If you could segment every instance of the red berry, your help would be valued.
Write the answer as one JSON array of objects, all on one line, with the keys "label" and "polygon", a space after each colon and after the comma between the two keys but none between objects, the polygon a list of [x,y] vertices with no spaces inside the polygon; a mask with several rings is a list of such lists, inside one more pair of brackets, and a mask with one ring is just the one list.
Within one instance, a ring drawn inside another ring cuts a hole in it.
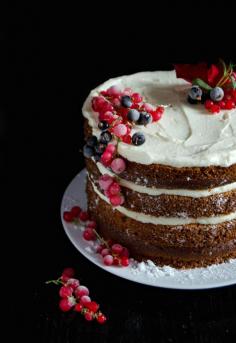
[{"label": "red berry", "polygon": [[121,94],[121,88],[119,86],[115,85],[107,89],[107,94],[110,96],[117,96]]},{"label": "red berry", "polygon": [[88,312],[86,312],[84,316],[87,321],[92,321],[93,320],[93,316],[92,313]]},{"label": "red berry", "polygon": [[100,313],[97,317],[97,320],[99,324],[104,324],[105,323],[107,319],[104,314]]},{"label": "red berry", "polygon": [[102,163],[106,164],[111,161],[112,157],[112,154],[110,152],[106,151],[102,154],[101,159]]},{"label": "red berry", "polygon": [[71,287],[67,286],[62,286],[59,291],[59,293],[60,297],[65,298],[66,298],[72,295],[73,291],[73,289]]},{"label": "red berry", "polygon": [[214,104],[214,102],[213,101],[208,99],[208,100],[205,101],[205,108],[209,110],[211,109],[211,108]]},{"label": "red berry", "polygon": [[121,107],[118,111],[118,115],[122,117],[123,119],[127,119],[127,114],[129,110],[128,108]]},{"label": "red berry", "polygon": [[94,97],[92,100],[92,107],[95,112],[99,112],[103,107],[103,106],[106,101],[102,96],[96,96],[98,97]]},{"label": "red berry", "polygon": [[235,106],[235,102],[232,100],[226,100],[225,109],[229,109],[230,110],[234,108]]},{"label": "red berry", "polygon": [[106,248],[105,248],[101,250],[101,254],[104,258],[105,256],[110,254],[110,249]]},{"label": "red berry", "polygon": [[109,197],[110,203],[114,206],[119,206],[123,204],[124,202],[124,197],[122,195],[116,194],[117,195],[112,195]]},{"label": "red berry", "polygon": [[100,252],[104,249],[103,245],[98,245],[96,249],[96,252],[100,254],[102,253]]},{"label": "red berry", "polygon": [[75,273],[75,270],[72,268],[65,268],[63,271],[62,275],[65,276],[69,277],[70,278],[74,277]]},{"label": "red berry", "polygon": [[110,143],[110,144],[107,145],[106,150],[108,152],[112,154],[114,154],[116,150],[116,149],[115,145],[114,145]]},{"label": "red berry", "polygon": [[114,173],[119,174],[123,172],[126,168],[126,164],[124,160],[121,158],[116,158],[112,161],[111,165],[111,169],[112,169]]},{"label": "red berry", "polygon": [[117,265],[116,266],[120,265],[120,259],[118,257],[114,257],[113,260],[113,265]]},{"label": "red berry", "polygon": [[219,105],[221,109],[225,109],[225,106],[226,104],[224,100],[222,100],[218,102],[218,106]]},{"label": "red berry", "polygon": [[96,238],[96,234],[95,236],[94,230],[93,228],[89,228],[89,227],[85,229],[83,233],[83,238],[86,240],[90,241],[91,240],[95,240]]},{"label": "red berry", "polygon": [[108,190],[110,186],[113,182],[113,178],[109,175],[107,174],[103,174],[105,175],[100,176],[99,181],[99,185],[102,190]]},{"label": "red berry", "polygon": [[127,129],[126,125],[122,124],[119,124],[115,126],[114,125],[113,132],[117,137],[121,137],[126,135],[127,133]]},{"label": "red berry", "polygon": [[78,286],[79,288],[80,283],[78,279],[72,278],[71,278],[67,281],[66,286],[67,286],[71,287],[74,291]]},{"label": "red berry", "polygon": [[70,310],[73,306],[74,305],[72,301],[68,298],[62,298],[59,303],[59,308],[60,306],[61,311],[66,312]]},{"label": "red berry", "polygon": [[122,257],[121,258],[121,265],[124,266],[128,266],[129,265],[129,261],[128,257],[124,256]]},{"label": "red berry", "polygon": [[129,257],[129,252],[127,248],[125,246],[120,254],[121,257]]},{"label": "red berry", "polygon": [[83,296],[84,295],[89,295],[89,290],[86,286],[80,285],[80,286],[76,288],[74,292],[76,297],[79,298]]},{"label": "red berry", "polygon": [[72,222],[74,220],[74,216],[71,212],[67,211],[66,210],[63,214],[63,217],[64,221],[68,222]]},{"label": "red berry", "polygon": [[112,247],[112,252],[119,255],[123,250],[123,247],[119,244],[113,244]]},{"label": "red berry", "polygon": [[81,211],[79,215],[79,219],[82,221],[87,221],[89,218],[89,216],[87,212],[85,211]]},{"label": "red berry", "polygon": [[100,113],[99,116],[99,120],[101,121],[105,121],[109,124],[111,124],[115,119],[115,118],[112,112],[111,111],[107,111],[104,113]]},{"label": "red berry", "polygon": [[99,304],[98,304],[94,301],[92,301],[88,303],[87,302],[86,306],[90,311],[95,313],[97,312],[99,308]]},{"label": "red berry", "polygon": [[210,112],[215,113],[219,113],[220,111],[220,106],[217,104],[213,104],[211,108],[210,109],[209,108]]},{"label": "red berry", "polygon": [[71,278],[65,275],[62,275],[61,277],[61,281],[65,283]]},{"label": "red berry", "polygon": [[132,93],[132,89],[130,87],[126,87],[123,92],[122,94],[125,95],[129,95],[130,97]]},{"label": "red berry", "polygon": [[127,144],[131,144],[132,139],[130,135],[125,135],[127,136],[122,137],[122,141]]},{"label": "red berry", "polygon": [[81,208],[79,206],[76,206],[72,207],[71,211],[70,211],[74,217],[78,217],[79,213],[81,212]]},{"label": "red berry", "polygon": [[110,195],[115,195],[120,193],[120,187],[118,183],[117,182],[113,182],[110,186],[108,190],[108,191]]},{"label": "red berry", "polygon": [[138,93],[133,93],[132,96],[132,101],[135,103],[139,103],[143,101],[143,97]]},{"label": "red berry", "polygon": [[95,229],[97,225],[98,224],[94,221],[92,220],[87,223],[87,227],[92,228],[94,228]]},{"label": "red berry", "polygon": [[113,264],[113,256],[111,255],[106,255],[105,257],[104,255],[103,261],[105,265],[110,266]]},{"label": "red berry", "polygon": [[80,298],[80,303],[83,305],[85,305],[90,302],[91,302],[91,298],[89,296],[85,295],[84,295]]},{"label": "red berry", "polygon": [[78,302],[75,306],[74,310],[77,312],[81,312],[83,308],[83,305],[79,303]]}]

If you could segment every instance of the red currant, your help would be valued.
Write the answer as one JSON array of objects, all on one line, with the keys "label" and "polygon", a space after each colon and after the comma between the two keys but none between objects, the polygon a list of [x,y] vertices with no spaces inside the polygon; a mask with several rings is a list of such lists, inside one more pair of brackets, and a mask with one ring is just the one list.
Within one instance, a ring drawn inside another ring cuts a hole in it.
[{"label": "red currant", "polygon": [[81,208],[79,206],[76,206],[72,207],[71,211],[70,211],[74,217],[78,217],[79,213],[81,212]]},{"label": "red currant", "polygon": [[128,266],[129,264],[129,258],[125,256],[121,257],[121,265],[124,266]]},{"label": "red currant", "polygon": [[79,280],[78,280],[74,278],[71,278],[67,281],[66,286],[72,287],[71,288],[74,290],[79,287],[80,283]]},{"label": "red currant", "polygon": [[97,317],[97,322],[101,324],[104,324],[105,323],[107,319],[104,314],[100,313]]},{"label": "red currant", "polygon": [[79,214],[79,219],[82,221],[87,221],[89,218],[89,216],[87,212],[85,211],[81,211]]},{"label": "red currant", "polygon": [[76,288],[74,292],[77,299],[78,298],[79,298],[83,296],[84,295],[89,295],[89,290],[86,286],[80,285],[80,286]]},{"label": "red currant", "polygon": [[59,291],[59,293],[60,297],[65,298],[66,298],[72,295],[73,291],[73,289],[71,287],[67,286],[62,286]]},{"label": "red currant", "polygon": [[119,244],[113,244],[112,247],[112,252],[119,255],[123,250],[123,247]]},{"label": "red currant", "polygon": [[83,305],[79,303],[78,302],[75,306],[74,310],[77,312],[81,312],[83,308]]},{"label": "red currant", "polygon": [[111,266],[113,263],[113,256],[111,255],[106,255],[103,259],[104,264],[108,266]]},{"label": "red currant", "polygon": [[88,241],[93,240],[97,239],[96,238],[96,236],[94,232],[93,228],[88,227],[88,228],[85,229],[83,233],[83,238]]},{"label": "red currant", "polygon": [[88,303],[87,302],[86,306],[90,311],[95,313],[97,312],[99,308],[99,304],[98,304],[94,301],[92,301]]},{"label": "red currant", "polygon": [[85,305],[90,302],[91,302],[91,298],[89,296],[85,295],[84,295],[80,298],[80,303],[83,305]]},{"label": "red currant", "polygon": [[92,321],[93,320],[93,316],[92,313],[88,312],[86,312],[84,316],[87,321]]},{"label": "red currant", "polygon": [[65,276],[69,277],[70,278],[74,277],[75,273],[75,270],[72,268],[65,268],[63,271],[62,275]]},{"label": "red currant", "polygon": [[69,300],[71,299],[66,298],[62,298],[59,303],[59,308],[60,306],[61,311],[66,312],[70,310],[73,306],[73,303]]},{"label": "red currant", "polygon": [[133,93],[132,96],[132,101],[135,103],[139,103],[143,101],[143,97],[138,93]]},{"label": "red currant", "polygon": [[72,222],[74,220],[74,216],[70,211],[66,211],[63,213],[63,217],[64,221],[68,222]]},{"label": "red currant", "polygon": [[225,109],[231,110],[232,109],[235,107],[235,102],[232,100],[226,100]]},{"label": "red currant", "polygon": [[209,110],[211,109],[214,104],[214,102],[213,101],[208,99],[208,100],[205,101],[205,108]]}]

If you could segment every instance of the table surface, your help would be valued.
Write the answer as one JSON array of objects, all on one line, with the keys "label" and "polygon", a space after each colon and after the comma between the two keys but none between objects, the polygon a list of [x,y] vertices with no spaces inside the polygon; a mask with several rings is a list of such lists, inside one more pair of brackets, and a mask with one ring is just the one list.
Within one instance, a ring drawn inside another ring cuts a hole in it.
[{"label": "table surface", "polygon": [[[82,53],[78,52],[78,46],[84,46],[88,39],[84,34],[85,29],[77,30],[78,17],[72,23],[67,19],[67,28],[61,25],[61,17],[52,16],[50,20],[54,20],[52,29],[46,31],[47,41],[42,42],[39,32],[40,19],[36,10],[29,13],[16,13],[18,19],[9,18],[9,46],[8,61],[10,68],[8,78],[11,83],[11,97],[7,110],[2,109],[1,124],[9,117],[9,129],[8,136],[10,152],[9,167],[5,176],[10,177],[10,182],[13,187],[10,200],[10,226],[14,231],[10,230],[12,251],[17,253],[16,263],[18,267],[14,269],[14,277],[18,282],[21,292],[16,303],[11,303],[13,314],[16,318],[16,322],[26,333],[34,335],[31,342],[52,343],[93,342],[111,343],[122,342],[157,342],[226,343],[236,341],[236,286],[200,291],[182,291],[154,288],[126,281],[101,270],[83,257],[72,245],[65,234],[60,221],[60,209],[61,199],[65,189],[74,176],[84,167],[83,157],[80,150],[83,144],[83,134],[80,110],[82,103],[90,89],[110,77],[142,70],[171,68],[169,64],[162,61],[177,61],[191,61],[191,56],[206,59],[207,49],[204,53],[196,46],[191,51],[186,48],[184,52],[179,47],[179,40],[167,45],[163,38],[161,54],[144,54],[131,62],[124,53],[124,48],[116,51],[118,63],[108,63],[101,53],[94,60],[94,49],[97,53],[101,47],[99,41],[94,40],[87,50],[83,49]],[[85,321],[82,316],[76,314],[62,313],[58,310],[58,290],[56,286],[45,285],[46,280],[59,277],[62,269],[69,266],[74,267],[81,282],[89,287],[93,299],[97,301],[108,318],[108,322],[103,326]],[[134,46],[140,45],[140,38],[133,29]],[[226,44],[229,57],[235,50],[233,44]],[[15,211],[19,209],[19,215],[17,221]]]}]

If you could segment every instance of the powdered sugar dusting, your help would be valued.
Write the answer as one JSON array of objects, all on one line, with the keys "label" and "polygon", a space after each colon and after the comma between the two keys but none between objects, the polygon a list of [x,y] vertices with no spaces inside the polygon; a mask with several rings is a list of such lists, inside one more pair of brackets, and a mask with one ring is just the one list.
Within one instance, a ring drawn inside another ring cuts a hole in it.
[{"label": "powdered sugar dusting", "polygon": [[131,272],[134,275],[138,275],[143,274],[143,276],[154,279],[168,279],[178,283],[186,283],[186,281],[191,282],[193,285],[197,280],[197,283],[201,282],[204,284],[207,280],[211,281],[224,281],[230,279],[235,279],[236,275],[236,259],[232,259],[225,263],[219,264],[215,264],[205,268],[201,268],[187,269],[185,270],[181,269],[177,269],[169,266],[165,266],[161,267],[154,264],[152,261],[148,260],[146,262],[142,262],[132,261]]}]

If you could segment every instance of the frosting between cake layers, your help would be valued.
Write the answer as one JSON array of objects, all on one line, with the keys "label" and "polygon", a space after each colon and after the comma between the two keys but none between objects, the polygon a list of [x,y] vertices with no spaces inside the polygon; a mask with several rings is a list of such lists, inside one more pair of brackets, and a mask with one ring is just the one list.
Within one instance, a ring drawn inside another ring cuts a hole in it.
[{"label": "frosting between cake layers", "polygon": [[118,179],[121,186],[125,187],[137,192],[146,194],[154,196],[158,196],[162,194],[171,195],[183,196],[195,198],[205,197],[213,195],[231,191],[236,189],[236,182],[231,183],[223,186],[217,187],[210,189],[197,190],[181,189],[166,189],[147,187],[143,186],[127,180],[121,178],[110,170],[108,169],[99,162],[93,162],[96,163],[98,169],[102,175],[107,174]]},{"label": "frosting between cake layers", "polygon": [[[117,210],[128,217],[143,223],[149,223],[157,225],[165,225],[174,226],[179,225],[196,224],[213,225],[218,224],[232,220],[236,219],[236,212],[231,213],[226,215],[222,215],[211,217],[191,218],[169,217],[165,217],[161,216],[157,217],[151,215],[140,213],[133,211],[129,210],[122,206],[118,206],[113,209]],[[89,179],[94,190],[101,199],[110,204],[110,203],[107,197],[101,193],[91,179],[90,177]]]},{"label": "frosting between cake layers", "polygon": [[217,166],[228,167],[236,162],[236,109],[232,110],[221,110],[220,114],[211,115],[201,104],[197,105],[190,105],[186,100],[188,88],[192,85],[181,79],[177,79],[174,71],[165,72],[161,71],[159,72],[145,72],[124,76],[109,80],[93,90],[86,100],[82,109],[84,117],[88,119],[89,124],[92,128],[93,134],[99,137],[101,131],[97,129],[98,119],[98,114],[93,111],[91,107],[91,101],[92,97],[97,96],[100,90],[104,90],[115,84],[119,85],[124,88],[131,87],[134,91],[143,94],[146,101],[156,105],[171,105],[166,107],[163,117],[157,122],[149,124],[146,127],[135,125],[132,130],[132,134],[141,130],[145,135],[146,140],[143,145],[137,146],[126,144],[121,141],[118,145],[118,153],[122,156],[130,161],[143,164],[160,164],[178,167],[198,167]]}]

